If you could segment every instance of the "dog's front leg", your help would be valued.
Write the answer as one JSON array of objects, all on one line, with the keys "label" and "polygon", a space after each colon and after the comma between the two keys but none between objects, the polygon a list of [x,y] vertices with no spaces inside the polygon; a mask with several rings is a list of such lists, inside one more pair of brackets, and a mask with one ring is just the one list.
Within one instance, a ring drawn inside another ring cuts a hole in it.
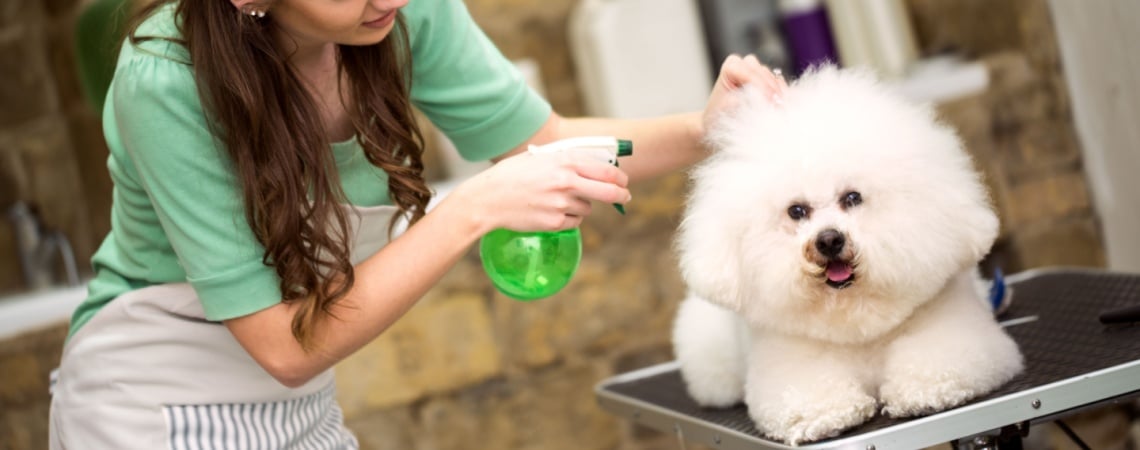
[{"label": "dog's front leg", "polygon": [[876,404],[868,378],[865,355],[858,349],[787,337],[756,336],[753,341],[745,397],[750,415],[760,430],[769,436],[795,445],[837,435],[840,431],[864,422],[875,414]]},{"label": "dog's front leg", "polygon": [[749,333],[740,316],[733,312],[691,294],[679,307],[673,331],[674,352],[689,394],[700,405],[706,407],[730,407],[742,401],[747,362]]},{"label": "dog's front leg", "polygon": [[887,347],[880,398],[884,405],[883,412],[894,417],[914,416],[944,410],[991,391],[1008,381],[1022,370],[1022,359],[1015,343],[994,320],[991,313],[978,298],[969,273],[964,273],[950,282],[940,295],[919,310],[903,332]]}]

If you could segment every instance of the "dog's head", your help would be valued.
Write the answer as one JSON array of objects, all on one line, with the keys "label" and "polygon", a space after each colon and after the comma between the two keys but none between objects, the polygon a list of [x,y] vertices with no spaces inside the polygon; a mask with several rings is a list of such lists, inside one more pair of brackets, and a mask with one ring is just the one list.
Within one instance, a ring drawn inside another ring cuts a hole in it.
[{"label": "dog's head", "polygon": [[779,106],[746,89],[740,94],[741,105],[719,119],[708,140],[715,152],[692,172],[693,186],[677,240],[682,272],[690,288],[701,297],[741,313],[753,325],[836,342],[864,342],[890,331],[944,287],[952,276],[976,264],[989,250],[998,232],[998,221],[979,176],[953,130],[937,122],[929,107],[910,103],[876,82],[869,73],[825,67],[804,75],[785,92]]}]

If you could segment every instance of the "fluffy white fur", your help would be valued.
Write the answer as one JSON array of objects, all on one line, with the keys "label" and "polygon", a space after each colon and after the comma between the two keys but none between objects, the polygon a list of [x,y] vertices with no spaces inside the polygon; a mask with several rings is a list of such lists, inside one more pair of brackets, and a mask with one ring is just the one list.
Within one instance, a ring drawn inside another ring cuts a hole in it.
[{"label": "fluffy white fur", "polygon": [[[742,104],[720,120],[710,142],[716,153],[693,171],[693,188],[677,240],[682,272],[692,294],[679,308],[673,335],[675,353],[691,396],[701,405],[721,407],[744,401],[758,429],[773,438],[795,444],[833,436],[872,417],[879,410],[892,416],[912,416],[949,408],[997,388],[1022,370],[1022,359],[1016,345],[995,322],[977,288],[976,265],[992,246],[1000,227],[986,191],[954,131],[937,122],[930,107],[910,103],[881,86],[869,73],[823,68],[802,77],[783,94],[783,103],[775,106],[752,91],[743,93]],[[836,230],[847,240],[839,257],[826,258],[815,245],[823,230]],[[827,284],[827,263],[835,258],[852,269],[855,277],[843,289]],[[806,205],[811,214],[796,221],[788,213],[792,204]],[[862,203],[843,206],[841,200],[850,192],[859,192]]]}]

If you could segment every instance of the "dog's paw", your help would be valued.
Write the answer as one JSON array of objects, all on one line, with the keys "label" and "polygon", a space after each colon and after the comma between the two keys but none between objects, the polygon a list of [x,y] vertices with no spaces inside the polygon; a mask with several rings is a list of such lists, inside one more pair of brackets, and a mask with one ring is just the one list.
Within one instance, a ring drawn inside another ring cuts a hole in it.
[{"label": "dog's paw", "polygon": [[968,380],[951,373],[945,373],[940,377],[913,377],[890,380],[880,387],[880,400],[883,404],[882,413],[895,418],[923,415],[941,411],[958,406],[975,397],[984,394],[987,390],[980,389]]},{"label": "dog's paw", "polygon": [[726,379],[722,378],[720,382],[692,382],[688,383],[687,388],[689,395],[695,400],[697,404],[703,407],[724,408],[739,404],[743,399],[743,383],[737,380],[733,380],[729,377]]},{"label": "dog's paw", "polygon": [[[940,350],[933,349],[930,345],[908,348],[908,352],[899,352],[886,366],[883,383],[880,388],[879,397],[884,406],[883,413],[892,417],[907,417],[934,413],[958,406],[970,400],[993,391],[1011,379],[1023,370],[1023,360],[1014,342],[994,326],[989,336],[980,333],[968,339],[964,338],[945,342],[952,345]],[[953,361],[937,359],[946,354],[966,355]]]},{"label": "dog's paw", "polygon": [[679,307],[673,331],[673,344],[676,358],[689,395],[702,407],[727,407],[740,403],[743,399],[745,378],[748,363],[747,346],[748,332],[746,326],[735,313],[697,297],[689,296]]},{"label": "dog's paw", "polygon": [[744,365],[743,358],[732,359],[709,354],[715,352],[708,352],[700,355],[684,355],[686,358],[679,358],[681,376],[685,383],[688,394],[702,407],[730,407],[743,401],[744,395]]},{"label": "dog's paw", "polygon": [[785,393],[781,402],[774,402],[754,407],[750,406],[750,412],[758,428],[771,438],[779,440],[794,446],[838,435],[841,431],[860,424],[874,416],[877,405],[875,399],[852,386],[850,390],[840,391],[825,389],[810,393]]}]

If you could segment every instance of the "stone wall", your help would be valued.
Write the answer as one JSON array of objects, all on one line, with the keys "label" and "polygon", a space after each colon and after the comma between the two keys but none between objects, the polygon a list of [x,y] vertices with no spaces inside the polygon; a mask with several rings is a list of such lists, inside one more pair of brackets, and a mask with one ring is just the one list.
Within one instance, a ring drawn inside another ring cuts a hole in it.
[{"label": "stone wall", "polygon": [[[87,261],[100,237],[109,227],[110,183],[103,161],[106,153],[97,119],[84,102],[74,69],[71,31],[77,8],[76,0],[9,0],[0,5],[0,78],[6,81],[0,85],[0,208],[6,212],[13,201],[24,201],[36,209],[44,225],[62,231],[67,235],[79,261]],[[0,229],[0,294],[24,288],[13,237],[6,219]]]},{"label": "stone wall", "polygon": [[[680,174],[635,186],[626,217],[600,207],[583,228],[585,258],[575,281],[556,297],[532,303],[515,302],[496,293],[483,276],[477,255],[472,251],[409,314],[378,339],[338,366],[339,396],[349,425],[368,449],[641,449],[678,448],[673,437],[628,424],[598,409],[591,388],[607,376],[671,359],[668,328],[683,290],[670,246],[687,183]],[[909,0],[921,47],[926,53],[954,49],[985,62],[994,82],[984,93],[939,106],[944,118],[959,129],[985,173],[1003,218],[1003,236],[990,263],[1012,271],[1052,264],[1103,265],[1100,233],[1089,200],[1046,0],[967,1]],[[83,262],[106,230],[109,190],[103,159],[107,155],[92,114],[83,107],[71,70],[68,30],[78,6],[75,0],[5,0],[0,7],[0,75],[11,82],[0,85],[0,155],[3,166],[0,202],[14,196],[39,204],[47,223],[69,232]],[[539,64],[546,93],[557,110],[572,117],[582,111],[566,39],[566,23],[574,0],[467,0],[474,17],[511,59],[531,58]],[[0,449],[37,449],[46,447],[47,375],[58,361],[63,325],[0,342]],[[18,288],[19,278],[8,232],[0,232],[0,290]]]},{"label": "stone wall", "polygon": [[61,353],[61,345],[66,334],[66,326],[61,325],[34,332],[0,342],[0,372],[4,381],[0,384],[0,450],[40,450],[48,447],[49,378],[51,370],[58,366]]},{"label": "stone wall", "polygon": [[951,50],[985,62],[991,72],[991,85],[985,93],[941,106],[944,118],[957,127],[985,174],[1002,218],[1003,231],[992,260],[1009,272],[1050,265],[1104,266],[1105,260],[1102,239],[1081,162],[1081,157],[1056,39],[1046,0],[1017,0],[998,2],[975,0],[948,2],[933,0],[908,0],[921,50],[927,54]]}]

